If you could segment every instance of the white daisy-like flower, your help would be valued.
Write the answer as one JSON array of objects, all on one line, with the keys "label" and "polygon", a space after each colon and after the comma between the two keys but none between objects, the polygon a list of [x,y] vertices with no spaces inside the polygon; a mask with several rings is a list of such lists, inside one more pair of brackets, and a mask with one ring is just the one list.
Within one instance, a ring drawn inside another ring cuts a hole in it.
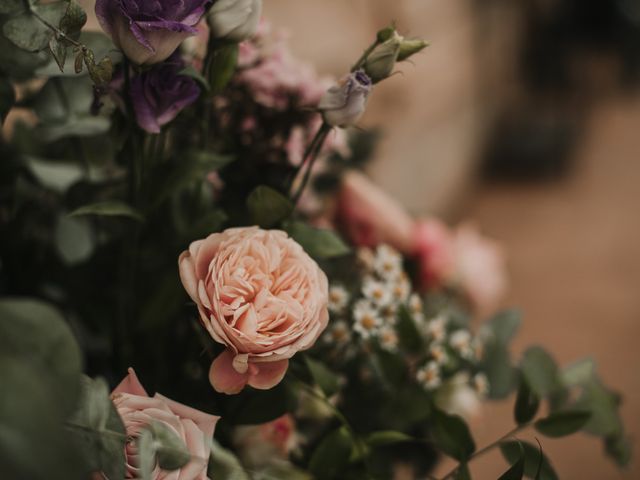
[{"label": "white daisy-like flower", "polygon": [[487,376],[483,373],[477,373],[473,378],[472,383],[474,388],[478,394],[482,396],[486,396],[489,392],[489,384]]},{"label": "white daisy-like flower", "polygon": [[397,277],[402,271],[402,256],[396,250],[389,246],[384,244],[378,246],[376,250],[373,266],[375,271],[383,278],[387,279]]},{"label": "white daisy-like flower", "polygon": [[441,365],[445,364],[448,360],[448,355],[445,348],[440,344],[432,344],[429,348],[429,354],[437,364]]},{"label": "white daisy-like flower", "polygon": [[449,339],[449,343],[453,349],[457,351],[462,357],[468,359],[473,357],[473,350],[471,346],[471,335],[469,331],[460,329],[452,333]]},{"label": "white daisy-like flower", "polygon": [[351,331],[348,325],[345,321],[337,321],[332,323],[330,327],[323,337],[326,343],[341,345],[348,343],[351,339]]},{"label": "white daisy-like flower", "polygon": [[366,300],[360,300],[355,305],[353,314],[355,323],[354,324],[354,329],[362,338],[367,339],[378,333],[378,330],[382,323],[381,319],[378,312],[370,302]]},{"label": "white daisy-like flower", "polygon": [[447,332],[446,328],[447,326],[447,319],[444,315],[440,315],[432,319],[427,322],[424,328],[426,334],[435,342],[442,342],[445,340]]},{"label": "white daisy-like flower", "polygon": [[399,340],[396,330],[389,326],[383,326],[380,330],[378,334],[379,341],[382,348],[388,351],[393,352],[397,351]]},{"label": "white daisy-like flower", "polygon": [[331,312],[338,313],[342,311],[345,308],[349,301],[349,294],[346,289],[342,286],[338,285],[334,285],[330,287],[328,297],[328,307]]},{"label": "white daisy-like flower", "polygon": [[385,324],[392,325],[396,325],[398,317],[398,312],[397,305],[391,303],[380,308],[380,314]]},{"label": "white daisy-like flower", "polygon": [[431,361],[417,371],[416,378],[419,383],[427,390],[433,390],[439,387],[442,382],[440,374],[440,370],[438,365],[435,361]]},{"label": "white daisy-like flower", "polygon": [[414,314],[423,313],[423,305],[422,301],[420,297],[417,293],[414,293],[410,295],[408,302],[408,306],[411,313]]},{"label": "white daisy-like flower", "polygon": [[374,271],[375,256],[374,252],[370,248],[364,247],[359,247],[356,253],[357,260],[365,270],[370,271]]},{"label": "white daisy-like flower", "polygon": [[366,277],[364,280],[362,287],[362,292],[366,298],[378,307],[386,305],[390,303],[392,298],[392,293],[390,287],[385,283],[378,281],[371,277]]},{"label": "white daisy-like flower", "polygon": [[411,284],[405,272],[402,272],[399,276],[395,278],[391,285],[391,291],[393,300],[397,302],[405,302],[409,296],[411,292]]}]

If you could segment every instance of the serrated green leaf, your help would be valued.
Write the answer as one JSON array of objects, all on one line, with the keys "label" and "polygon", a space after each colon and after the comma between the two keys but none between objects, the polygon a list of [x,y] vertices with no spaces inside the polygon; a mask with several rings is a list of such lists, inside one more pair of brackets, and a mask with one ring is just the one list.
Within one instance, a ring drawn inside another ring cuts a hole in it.
[{"label": "serrated green leaf", "polygon": [[327,435],[316,448],[313,453],[309,463],[309,470],[318,480],[331,479],[336,477],[347,465],[351,456],[353,445],[353,440],[346,429],[344,427],[340,427]]},{"label": "serrated green leaf", "polygon": [[524,448],[520,442],[516,442],[518,449],[518,458],[505,473],[500,476],[498,480],[520,480],[523,478],[525,467],[525,461]]},{"label": "serrated green leaf", "polygon": [[209,48],[214,48],[210,64],[206,75],[210,86],[209,90],[211,94],[215,95],[221,93],[231,79],[236,69],[238,58],[238,45],[234,43],[225,45],[210,45]]},{"label": "serrated green leaf", "polygon": [[555,362],[549,354],[543,349],[539,347],[532,347],[525,351],[521,364],[522,373],[530,389],[541,398],[545,398],[561,389],[562,387],[559,376],[558,368]]},{"label": "serrated green leaf", "polygon": [[591,416],[589,411],[570,410],[566,411],[559,411],[551,414],[547,417],[536,421],[534,425],[539,432],[549,437],[556,438],[566,436],[574,433],[583,428]]},{"label": "serrated green leaf", "polygon": [[69,214],[69,217],[75,217],[88,215],[107,216],[117,216],[130,218],[141,222],[145,219],[142,214],[126,203],[119,201],[103,201],[78,208]]},{"label": "serrated green leaf", "polygon": [[191,456],[187,447],[184,442],[180,439],[174,431],[170,430],[166,424],[159,422],[152,422],[149,428],[153,436],[154,442],[154,447],[158,465],[164,470],[171,471],[180,469],[190,461]]},{"label": "serrated green leaf", "polygon": [[247,199],[247,207],[251,216],[252,222],[264,228],[272,227],[278,224],[287,218],[292,212],[294,207],[290,200],[282,194],[270,187],[262,185],[255,188],[251,193]]},{"label": "serrated green leaf", "polygon": [[529,388],[525,380],[521,379],[514,409],[514,418],[519,425],[525,424],[534,418],[538,410],[540,403],[539,397]]},{"label": "serrated green leaf", "polygon": [[302,222],[290,222],[285,228],[290,237],[300,244],[307,253],[312,257],[318,259],[325,259],[347,255],[351,252],[349,248],[333,231],[314,228]]},{"label": "serrated green leaf", "polygon": [[521,455],[521,447],[524,454],[524,475],[529,478],[541,480],[558,480],[558,477],[548,459],[538,447],[523,441],[509,441],[500,444],[500,449],[503,456],[510,464],[514,464]]},{"label": "serrated green leaf", "polygon": [[436,447],[449,456],[461,462],[468,460],[475,450],[475,444],[468,427],[465,421],[460,417],[456,415],[451,415],[439,410],[435,410],[433,414],[433,426],[432,435]]},{"label": "serrated green leaf", "polygon": [[385,431],[380,431],[374,432],[368,435],[365,440],[366,444],[372,447],[376,447],[399,443],[412,441],[416,440],[414,438],[402,432],[390,430]]},{"label": "serrated green leaf", "polygon": [[338,376],[327,368],[324,364],[311,358],[308,356],[303,356],[308,369],[314,381],[322,390],[326,396],[330,396],[337,392],[339,388],[339,383]]}]

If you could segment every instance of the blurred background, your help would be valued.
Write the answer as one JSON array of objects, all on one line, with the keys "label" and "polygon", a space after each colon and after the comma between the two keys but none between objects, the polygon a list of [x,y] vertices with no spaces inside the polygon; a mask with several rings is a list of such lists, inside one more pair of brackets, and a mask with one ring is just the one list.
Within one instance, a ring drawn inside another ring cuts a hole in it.
[{"label": "blurred background", "polygon": [[[525,312],[525,323],[516,343],[518,351],[532,344],[544,344],[563,365],[586,356],[595,357],[603,379],[624,395],[623,414],[632,437],[640,433],[640,251],[640,0],[411,0],[265,0],[266,15],[276,28],[287,28],[295,54],[314,62],[320,72],[341,75],[370,41],[373,34],[392,19],[403,34],[425,37],[432,45],[411,64],[401,64],[403,73],[377,86],[362,126],[384,126],[384,137],[369,174],[417,215],[436,214],[453,223],[466,218],[476,219],[484,233],[499,240],[508,252],[512,287],[506,305],[516,305]],[[620,471],[602,456],[600,442],[585,435],[564,441],[542,440],[562,479],[640,479],[640,448],[635,445],[635,461],[627,471]],[[494,440],[511,428],[512,401],[489,405],[472,426],[479,446]],[[474,461],[474,478],[495,479],[505,468],[498,452]],[[534,442],[532,433],[522,437]]]},{"label": "blurred background", "polygon": [[[394,20],[402,34],[427,38],[432,45],[411,64],[402,64],[403,73],[377,86],[362,127],[384,127],[384,138],[368,173],[416,215],[437,214],[452,224],[467,218],[475,219],[485,234],[500,241],[508,254],[511,279],[510,293],[504,305],[516,305],[525,312],[525,322],[515,345],[519,352],[531,344],[544,344],[562,365],[592,355],[605,381],[624,395],[623,415],[633,438],[640,435],[640,219],[640,0],[322,0],[265,0],[265,13],[275,28],[289,31],[294,54],[315,64],[319,72],[341,77],[379,29]],[[640,479],[640,448],[635,444],[635,460],[627,471],[620,471],[602,455],[600,442],[585,435],[567,440],[544,439],[543,446],[563,479]],[[493,441],[511,428],[512,400],[485,406],[483,414],[473,422],[473,431],[479,446]],[[504,471],[504,460],[495,452],[473,463],[474,478],[495,479]],[[446,463],[436,474],[451,469]],[[92,11],[92,0],[82,2]],[[534,442],[532,433],[521,437]]]}]

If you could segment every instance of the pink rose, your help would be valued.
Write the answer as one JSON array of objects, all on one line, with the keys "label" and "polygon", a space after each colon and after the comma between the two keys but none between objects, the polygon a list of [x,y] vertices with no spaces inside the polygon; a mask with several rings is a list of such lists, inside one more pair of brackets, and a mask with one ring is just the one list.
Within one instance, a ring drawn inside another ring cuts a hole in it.
[{"label": "pink rose", "polygon": [[412,254],[414,249],[414,221],[399,203],[374,184],[364,175],[355,171],[350,171],[344,175],[338,199],[337,212],[337,219],[340,227],[355,245],[372,247],[382,243],[386,243],[405,254]]},{"label": "pink rose", "polygon": [[179,267],[182,283],[199,310],[201,321],[214,340],[226,346],[226,350],[213,361],[209,375],[210,382],[217,391],[229,394],[239,393],[247,384],[259,389],[270,389],[281,381],[288,367],[288,359],[297,352],[311,347],[328,323],[328,282],[325,274],[300,246],[281,231],[246,227],[229,229],[194,242],[179,256]]},{"label": "pink rose", "polygon": [[244,464],[256,468],[267,465],[277,459],[287,459],[289,455],[299,444],[299,437],[296,431],[295,419],[288,413],[270,422],[259,425],[237,427],[233,436],[235,446],[239,449]]},{"label": "pink rose", "polygon": [[446,225],[438,220],[433,218],[421,220],[416,224],[414,232],[414,249],[419,265],[419,279],[420,287],[425,290],[441,287],[451,276],[455,270],[453,243],[453,239],[450,231]]},{"label": "pink rose", "polygon": [[455,281],[465,293],[471,303],[480,314],[489,314],[497,307],[507,288],[507,279],[504,254],[500,246],[494,241],[480,235],[476,227],[470,223],[465,223],[457,228],[454,237],[453,244],[455,259]]},{"label": "pink rose", "polygon": [[127,435],[132,440],[128,440],[125,448],[126,460],[126,479],[139,478],[137,451],[135,440],[141,430],[153,422],[160,422],[167,426],[183,440],[192,457],[191,461],[179,470],[171,471],[163,471],[157,466],[152,475],[153,480],[206,480],[208,463],[210,452],[210,440],[213,436],[214,430],[219,417],[202,412],[169,399],[157,393],[150,398],[140,383],[133,369],[129,369],[129,373],[115,389],[112,393],[112,400],[123,421]]}]

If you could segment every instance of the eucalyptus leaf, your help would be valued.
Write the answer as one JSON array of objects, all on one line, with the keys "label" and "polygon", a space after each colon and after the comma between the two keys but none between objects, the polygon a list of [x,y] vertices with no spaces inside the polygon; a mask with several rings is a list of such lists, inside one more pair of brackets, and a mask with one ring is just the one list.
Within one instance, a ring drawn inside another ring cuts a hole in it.
[{"label": "eucalyptus leaf", "polygon": [[83,177],[83,170],[77,163],[46,160],[31,156],[25,156],[23,159],[40,184],[59,193],[64,193],[70,187]]},{"label": "eucalyptus leaf", "polygon": [[251,193],[247,199],[247,207],[250,213],[253,222],[264,228],[273,227],[287,218],[292,212],[294,207],[290,200],[282,194],[270,187],[262,185],[255,188]]},{"label": "eucalyptus leaf", "polygon": [[376,447],[399,443],[412,441],[416,440],[414,438],[400,431],[395,431],[390,430],[386,431],[380,431],[374,432],[368,435],[365,440],[367,444],[372,447]]},{"label": "eucalyptus leaf", "polygon": [[558,477],[546,455],[536,446],[524,441],[508,441],[500,444],[500,450],[505,459],[511,464],[517,462],[521,454],[521,448],[524,455],[524,475],[529,478],[541,480],[558,480]]},{"label": "eucalyptus leaf", "polygon": [[93,136],[107,132],[111,126],[109,119],[105,117],[86,115],[85,116],[73,117],[68,118],[66,122],[58,124],[46,125],[39,126],[38,130],[42,138],[46,142],[52,142],[63,138],[76,136],[81,137]]},{"label": "eucalyptus leaf", "polygon": [[314,381],[322,390],[326,396],[330,396],[337,392],[339,388],[339,381],[337,375],[329,370],[324,364],[305,355],[304,359],[308,369]]},{"label": "eucalyptus leaf", "polygon": [[497,314],[488,322],[486,327],[489,329],[494,339],[502,344],[508,344],[513,338],[517,332],[522,322],[521,315],[518,310],[507,310]]},{"label": "eucalyptus leaf", "polygon": [[458,469],[455,476],[455,480],[471,480],[471,474],[467,463],[462,463],[458,468]]},{"label": "eucalyptus leaf", "polygon": [[590,433],[606,437],[613,436],[620,436],[623,432],[623,425],[619,413],[619,404],[617,395],[607,389],[595,375],[591,380],[582,385],[582,392],[575,404],[574,408],[591,412],[591,416],[584,429]]},{"label": "eucalyptus leaf", "polygon": [[432,434],[435,446],[446,454],[459,461],[464,462],[474,453],[476,447],[466,422],[460,417],[456,415],[451,415],[436,409],[433,413],[433,427]]},{"label": "eucalyptus leaf", "polygon": [[74,0],[68,0],[68,6],[64,15],[60,21],[59,26],[60,30],[66,35],[74,40],[78,40],[80,36],[80,31],[87,21],[87,17],[86,13],[80,5]]},{"label": "eucalyptus leaf", "polygon": [[79,394],[79,381],[82,364],[81,353],[74,336],[60,313],[52,306],[39,300],[5,298],[0,301],[0,352],[29,363],[46,374],[44,382],[48,388],[47,399],[54,405],[59,405],[66,413],[74,407]]},{"label": "eucalyptus leaf", "polygon": [[520,480],[523,478],[525,469],[525,460],[524,449],[522,445],[518,442],[516,442],[517,446],[519,450],[519,454],[517,459],[506,472],[499,477],[498,480]]},{"label": "eucalyptus leaf", "polygon": [[516,422],[520,425],[526,424],[534,418],[538,410],[540,403],[540,399],[528,386],[525,380],[521,379],[514,409],[514,415]]},{"label": "eucalyptus leaf", "polygon": [[309,471],[319,480],[338,478],[338,474],[342,472],[348,463],[351,456],[353,445],[353,440],[346,429],[344,427],[340,427],[327,435],[316,448],[313,453],[309,463]]},{"label": "eucalyptus leaf", "polygon": [[522,373],[530,389],[541,398],[546,397],[556,392],[562,388],[557,365],[550,355],[543,349],[539,347],[532,347],[525,351],[521,364]]},{"label": "eucalyptus leaf", "polygon": [[536,421],[534,425],[537,430],[544,435],[549,437],[556,438],[570,435],[582,429],[592,415],[589,411],[572,410],[566,411],[559,411],[551,414],[547,417]]},{"label": "eucalyptus leaf", "polygon": [[560,374],[561,380],[563,385],[570,387],[586,384],[594,378],[595,374],[595,361],[591,358],[586,358],[568,366],[563,369]]},{"label": "eucalyptus leaf", "polygon": [[191,458],[190,452],[185,444],[177,435],[174,431],[170,430],[166,424],[159,422],[153,422],[149,427],[152,433],[154,441],[154,447],[158,464],[163,470],[171,471],[179,469],[187,464]]},{"label": "eucalyptus leaf", "polygon": [[141,222],[145,220],[142,214],[129,205],[123,202],[113,200],[115,201],[104,201],[86,205],[75,210],[69,214],[69,217],[76,217],[89,215],[102,216],[108,216],[127,217]]},{"label": "eucalyptus leaf", "polygon": [[95,243],[91,229],[85,219],[72,218],[62,214],[58,219],[55,231],[55,245],[61,257],[67,264],[72,265],[83,262],[91,256],[95,248]]},{"label": "eucalyptus leaf", "polygon": [[21,12],[25,9],[25,5],[23,0],[0,0],[0,14],[13,14]]},{"label": "eucalyptus leaf", "polygon": [[156,464],[156,458],[154,446],[154,440],[152,432],[148,429],[144,428],[136,440],[137,445],[139,476],[140,474],[140,480],[154,480],[152,475]]},{"label": "eucalyptus leaf", "polygon": [[[24,50],[35,52],[47,48],[49,40],[53,35],[53,31],[48,27],[30,11],[26,11],[18,15],[10,18],[3,26],[3,32],[5,37],[18,47]],[[59,2],[34,5],[30,8],[45,21],[53,25],[58,25],[65,13],[67,8],[67,2],[61,1]]]},{"label": "eucalyptus leaf", "polygon": [[50,39],[48,44],[49,50],[59,68],[61,72],[63,72],[67,54],[67,49],[63,42],[59,41],[54,35]]},{"label": "eucalyptus leaf", "polygon": [[295,221],[288,224],[285,229],[290,236],[303,247],[304,250],[312,257],[318,259],[325,259],[347,255],[351,252],[349,248],[333,231],[314,228],[307,224],[302,222]]},{"label": "eucalyptus leaf", "polygon": [[604,441],[605,451],[609,457],[611,457],[619,466],[624,467],[628,466],[632,458],[632,443],[630,439],[622,435],[615,435],[607,437]]}]

